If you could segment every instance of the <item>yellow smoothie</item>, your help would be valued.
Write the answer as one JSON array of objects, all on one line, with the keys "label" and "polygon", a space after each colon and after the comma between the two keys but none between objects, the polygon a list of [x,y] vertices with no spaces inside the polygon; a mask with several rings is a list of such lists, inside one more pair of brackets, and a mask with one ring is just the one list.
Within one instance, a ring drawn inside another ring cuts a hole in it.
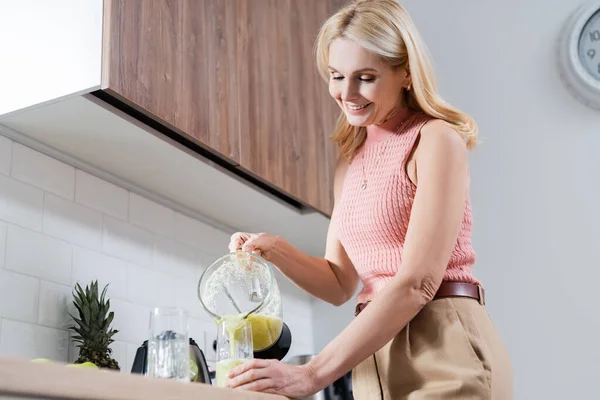
[{"label": "yellow smoothie", "polygon": [[237,366],[242,364],[245,360],[228,359],[217,362],[216,367],[216,386],[220,387],[224,387],[227,381],[228,381],[227,374],[229,371]]},{"label": "yellow smoothie", "polygon": [[254,351],[260,351],[268,348],[278,340],[281,334],[283,326],[283,321],[276,317],[257,314],[250,314],[247,318],[252,326],[253,345]]},{"label": "yellow smoothie", "polygon": [[[249,314],[246,319],[250,323],[252,328],[253,348],[254,351],[260,351],[268,348],[278,340],[281,334],[283,326],[283,321],[276,317],[269,316],[258,314]],[[232,315],[221,318],[230,338],[231,352],[229,353],[233,356],[235,348],[235,343],[241,341],[243,332],[240,328],[244,326],[245,322],[241,315]]]}]

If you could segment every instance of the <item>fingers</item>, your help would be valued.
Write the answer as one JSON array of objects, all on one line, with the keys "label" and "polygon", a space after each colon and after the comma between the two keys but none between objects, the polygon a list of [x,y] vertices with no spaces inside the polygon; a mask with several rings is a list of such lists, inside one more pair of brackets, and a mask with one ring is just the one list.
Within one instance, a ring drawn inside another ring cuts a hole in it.
[{"label": "fingers", "polygon": [[228,374],[228,378],[232,378],[243,373],[248,371],[252,369],[259,369],[268,367],[270,364],[270,360],[258,359],[253,359],[246,362],[230,370]]},{"label": "fingers", "polygon": [[256,380],[246,384],[236,387],[236,389],[243,390],[271,393],[270,389],[274,387],[274,380],[266,378],[264,379]]},{"label": "fingers", "polygon": [[267,368],[270,363],[266,360],[261,360],[255,359],[231,370],[228,375],[229,380],[226,386],[232,388],[238,388],[249,387],[256,388],[250,390],[262,390],[268,388],[270,379],[264,379],[268,377],[268,372]]},{"label": "fingers", "polygon": [[229,247],[230,252],[234,252],[240,250],[247,252],[251,252],[266,258],[268,259],[270,251],[273,248],[277,241],[277,237],[264,233],[254,233],[238,232],[231,236]]},{"label": "fingers", "polygon": [[256,236],[256,237],[251,238],[245,242],[244,243],[241,248],[242,251],[251,252],[253,252],[259,255],[261,255],[261,241],[260,236]]},{"label": "fingers", "polygon": [[250,237],[250,234],[249,234],[245,232],[238,232],[234,234],[231,237],[229,245],[229,252],[233,252],[237,251],[239,247],[243,245]]}]

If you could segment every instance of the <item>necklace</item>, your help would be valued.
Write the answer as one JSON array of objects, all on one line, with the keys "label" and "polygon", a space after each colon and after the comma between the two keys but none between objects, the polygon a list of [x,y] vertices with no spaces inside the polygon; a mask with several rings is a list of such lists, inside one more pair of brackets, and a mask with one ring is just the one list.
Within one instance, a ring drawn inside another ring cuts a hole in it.
[{"label": "necklace", "polygon": [[[362,183],[360,187],[362,191],[366,190],[368,182],[367,177],[365,170],[365,150],[362,153],[362,171],[363,179]],[[377,169],[377,165],[384,154],[388,144],[390,138],[386,138],[388,139],[384,139],[385,145],[381,153],[377,155],[376,159],[376,163],[373,170]],[[394,135],[398,134],[398,133],[408,118],[405,118],[399,125],[394,134]]]},{"label": "necklace", "polygon": [[[363,151],[362,158],[362,168],[363,180],[361,186],[361,190],[366,190],[367,186],[367,179],[365,171],[365,160],[364,153]],[[374,167],[375,170],[377,166],[387,147],[389,140],[386,140],[385,146],[384,147],[380,154],[377,155],[376,160],[375,169]]]}]

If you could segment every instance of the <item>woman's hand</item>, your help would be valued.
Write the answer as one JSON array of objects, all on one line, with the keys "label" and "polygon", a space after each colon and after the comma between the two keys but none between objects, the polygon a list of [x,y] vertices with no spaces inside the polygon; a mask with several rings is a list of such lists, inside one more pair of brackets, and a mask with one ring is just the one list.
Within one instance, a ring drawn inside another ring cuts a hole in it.
[{"label": "woman's hand", "polygon": [[300,366],[295,366],[284,363],[277,360],[270,360],[254,359],[243,364],[231,370],[229,373],[230,380],[227,382],[226,387],[281,395],[294,398],[309,396],[314,394],[322,389],[317,382],[316,376],[312,370],[306,365]]},{"label": "woman's hand", "polygon": [[270,259],[271,251],[279,240],[281,238],[265,233],[255,233],[237,232],[231,236],[229,247],[230,252],[236,251],[241,248],[242,251],[253,252],[258,254],[268,260]]}]

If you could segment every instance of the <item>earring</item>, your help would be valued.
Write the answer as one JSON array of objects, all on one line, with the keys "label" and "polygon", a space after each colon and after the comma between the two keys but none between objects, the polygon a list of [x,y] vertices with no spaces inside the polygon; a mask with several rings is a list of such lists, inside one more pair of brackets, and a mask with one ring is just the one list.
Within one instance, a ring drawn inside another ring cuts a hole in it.
[{"label": "earring", "polygon": [[412,90],[411,89],[411,83],[409,83],[406,89],[408,91]]}]

